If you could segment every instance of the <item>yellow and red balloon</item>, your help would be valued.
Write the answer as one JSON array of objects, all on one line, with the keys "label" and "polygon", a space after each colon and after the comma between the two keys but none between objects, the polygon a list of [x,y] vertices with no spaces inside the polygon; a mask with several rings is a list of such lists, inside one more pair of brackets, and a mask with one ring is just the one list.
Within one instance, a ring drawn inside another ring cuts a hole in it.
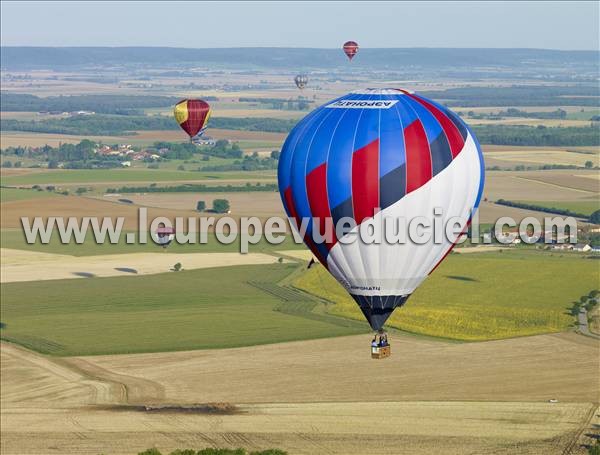
[{"label": "yellow and red balloon", "polygon": [[176,104],[174,111],[174,115],[181,128],[192,138],[197,135],[203,132],[208,122],[211,111],[210,105],[205,101],[198,99],[185,99]]}]

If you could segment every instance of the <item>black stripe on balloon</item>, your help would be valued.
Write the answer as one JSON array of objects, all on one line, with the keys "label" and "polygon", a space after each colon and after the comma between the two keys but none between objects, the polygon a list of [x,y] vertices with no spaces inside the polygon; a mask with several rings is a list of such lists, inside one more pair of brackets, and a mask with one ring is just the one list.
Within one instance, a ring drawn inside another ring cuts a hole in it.
[{"label": "black stripe on balloon", "polygon": [[430,147],[432,163],[432,176],[436,175],[448,166],[452,160],[452,153],[447,139],[443,131],[442,131],[434,141],[430,143]]},{"label": "black stripe on balloon", "polygon": [[467,137],[468,136],[468,132],[466,128],[463,123],[457,115],[448,109],[442,107],[443,111],[456,127],[459,131],[464,141]]},{"label": "black stripe on balloon", "polygon": [[406,167],[404,163],[402,165],[394,169],[382,177],[380,179],[380,208],[383,209],[390,206],[406,195]]},{"label": "black stripe on balloon", "polygon": [[353,211],[352,198],[350,197],[343,202],[337,206],[331,209],[331,214],[333,222],[335,227],[341,218],[347,217],[353,219]]}]

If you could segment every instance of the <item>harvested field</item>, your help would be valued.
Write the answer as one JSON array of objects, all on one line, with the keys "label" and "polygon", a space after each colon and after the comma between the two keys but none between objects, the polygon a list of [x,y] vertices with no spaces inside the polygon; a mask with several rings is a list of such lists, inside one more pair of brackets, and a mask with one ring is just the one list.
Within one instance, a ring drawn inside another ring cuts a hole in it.
[{"label": "harvested field", "polygon": [[[571,333],[565,333],[477,343],[449,343],[396,334],[391,335],[392,357],[382,362],[370,360],[369,334],[354,336],[222,350],[70,358],[69,362],[84,370],[102,369],[126,376],[141,377],[161,385],[165,396],[158,402],[186,404],[210,402],[251,403],[353,402],[361,400],[366,389],[370,401],[487,401],[546,401],[552,397],[561,401],[598,402],[600,386],[597,382],[600,341]],[[284,378],[279,374],[265,375],[265,369],[286,373]]]},{"label": "harvested field", "polygon": [[487,171],[486,178],[484,196],[493,201],[500,198],[512,200],[568,201],[596,197],[600,191],[600,184],[597,179],[597,171],[551,170],[553,171]]},{"label": "harvested field", "polygon": [[598,179],[598,174],[596,174],[596,178],[591,177],[587,174],[582,175],[574,173],[563,173],[565,174],[549,175],[542,175],[522,176],[521,179],[540,182],[547,185],[571,189],[579,192],[594,193],[598,194],[600,190],[600,182]]},{"label": "harvested field", "polygon": [[[582,453],[575,442],[598,407],[597,361],[593,359],[599,345],[578,335],[564,334],[473,344],[449,344],[393,335],[394,357],[377,363],[368,358],[368,337],[361,336],[228,350],[77,358],[54,360],[5,343],[1,345],[2,454],[30,454],[39,453],[131,455],[153,445],[164,451],[185,447],[243,447],[254,450],[277,446],[294,454],[327,453],[361,455],[374,449],[383,454],[395,454],[400,446],[414,455],[479,453],[514,454],[561,454],[567,446],[575,445],[574,453]],[[188,412],[189,404],[227,403],[232,412]],[[264,369],[286,373],[267,375]],[[560,403],[548,403],[548,398],[558,398]]]},{"label": "harvested field", "polygon": [[[118,216],[124,218],[123,230],[138,230],[138,206],[103,200],[73,196],[66,196],[58,195],[54,197],[47,197],[42,204],[36,199],[18,200],[2,203],[1,208],[1,228],[21,228],[21,217],[28,217],[32,219],[36,217],[41,217],[45,220],[49,217],[74,217],[80,220],[83,217],[111,217],[115,220]],[[148,208],[148,221],[159,216],[164,216],[172,220],[178,216],[196,216],[197,212],[168,209],[160,209]]]},{"label": "harvested field", "polygon": [[600,155],[596,153],[590,154],[575,152],[564,150],[524,150],[515,149],[508,151],[489,151],[484,154],[487,167],[496,165],[505,166],[525,165],[526,166],[551,164],[568,165],[574,165],[584,168],[586,161],[591,161],[597,167],[600,163]]},{"label": "harvested field", "polygon": [[260,217],[281,216],[285,216],[279,193],[275,192],[234,192],[232,193],[164,193],[128,194],[126,197],[138,205],[150,207],[184,210],[192,211],[196,209],[196,205],[199,200],[205,201],[208,208],[212,207],[214,199],[226,199],[230,202],[231,214],[239,216],[255,216]]},{"label": "harvested field", "polygon": [[185,270],[244,265],[271,264],[277,261],[276,257],[260,253],[245,254],[233,253],[190,253],[186,254],[174,253],[134,253],[126,255],[115,254],[79,257],[1,248],[1,270],[1,283],[98,277],[145,275],[169,272],[176,263],[185,264]]}]

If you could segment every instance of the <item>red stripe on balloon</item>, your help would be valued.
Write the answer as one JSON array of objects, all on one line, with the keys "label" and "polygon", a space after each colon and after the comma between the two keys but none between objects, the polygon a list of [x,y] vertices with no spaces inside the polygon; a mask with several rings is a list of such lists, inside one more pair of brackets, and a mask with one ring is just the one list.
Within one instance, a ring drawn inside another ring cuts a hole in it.
[{"label": "red stripe on balloon", "polygon": [[287,209],[290,216],[295,219],[298,225],[299,225],[299,219],[295,207],[292,196],[292,191],[291,186],[284,190],[284,197]]},{"label": "red stripe on balloon", "polygon": [[463,148],[464,144],[464,140],[458,129],[455,125],[442,111],[432,104],[421,98],[412,94],[407,94],[412,98],[428,109],[440,124],[448,140],[453,158],[457,156]]},{"label": "red stripe on balloon", "polygon": [[[290,216],[295,219],[298,230],[300,232],[301,221],[297,213],[294,202],[292,192],[291,186],[284,190],[284,197],[287,210]],[[311,251],[316,258],[327,268],[327,263],[320,253],[317,247],[309,235],[304,235],[303,238],[304,241]]]},{"label": "red stripe on balloon", "polygon": [[429,146],[426,134],[421,122],[417,119],[404,129],[406,157],[407,194],[419,188],[428,182],[432,177],[432,164]]},{"label": "red stripe on balloon", "polygon": [[354,218],[357,224],[361,223],[367,218],[373,217],[375,213],[375,209],[379,208],[379,138],[353,153],[352,159],[352,198],[354,214]]},{"label": "red stripe on balloon", "polygon": [[[326,178],[327,164],[323,163],[307,174],[306,179],[307,196],[313,218],[318,218],[318,224],[319,232],[322,236],[326,234],[326,223],[328,219],[331,220],[331,213],[327,193]],[[332,230],[333,238],[331,243],[325,243],[329,251],[337,241],[335,235]]]},{"label": "red stripe on balloon", "polygon": [[187,105],[188,111],[188,122],[190,129],[189,135],[195,136],[200,131],[202,124],[203,116],[204,112],[203,111],[204,107],[202,102],[198,100],[189,100]]}]

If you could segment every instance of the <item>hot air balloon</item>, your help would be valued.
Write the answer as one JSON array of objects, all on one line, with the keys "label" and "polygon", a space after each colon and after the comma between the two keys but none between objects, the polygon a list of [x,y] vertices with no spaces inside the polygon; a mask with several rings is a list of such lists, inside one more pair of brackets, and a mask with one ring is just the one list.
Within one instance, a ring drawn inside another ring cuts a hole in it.
[{"label": "hot air balloon", "polygon": [[[305,220],[304,241],[318,259],[356,301],[373,330],[380,331],[394,309],[403,306],[410,296],[452,249],[480,202],[484,183],[484,165],[482,152],[474,135],[458,116],[446,108],[422,96],[401,89],[367,89],[348,94],[316,109],[298,123],[290,133],[283,146],[279,162],[278,181],[282,201],[287,214],[300,227]],[[466,221],[449,239],[444,234],[440,242],[415,243],[409,240],[403,242],[365,242],[357,233],[371,223],[375,228],[383,226],[387,237],[388,218],[394,222],[403,219],[408,223],[417,217],[434,218],[434,208],[444,209],[439,218],[443,226],[453,217],[460,217]],[[327,239],[325,227],[329,221],[334,227],[344,220],[355,226],[345,233],[336,231]]]},{"label": "hot air balloon", "polygon": [[181,128],[190,136],[190,140],[195,136],[202,133],[206,127],[211,111],[209,104],[203,100],[197,99],[185,99],[176,104],[174,110],[174,115]]},{"label": "hot air balloon", "polygon": [[165,248],[171,243],[174,238],[175,234],[175,230],[170,227],[161,226],[156,229],[155,236],[155,242],[159,245]]},{"label": "hot air balloon", "polygon": [[346,54],[349,59],[350,60],[354,59],[353,58],[357,53],[359,49],[359,44],[354,41],[348,41],[344,43],[343,48],[344,53]]},{"label": "hot air balloon", "polygon": [[308,78],[306,75],[302,74],[295,76],[294,80],[297,87],[302,90],[307,84],[308,82]]}]

